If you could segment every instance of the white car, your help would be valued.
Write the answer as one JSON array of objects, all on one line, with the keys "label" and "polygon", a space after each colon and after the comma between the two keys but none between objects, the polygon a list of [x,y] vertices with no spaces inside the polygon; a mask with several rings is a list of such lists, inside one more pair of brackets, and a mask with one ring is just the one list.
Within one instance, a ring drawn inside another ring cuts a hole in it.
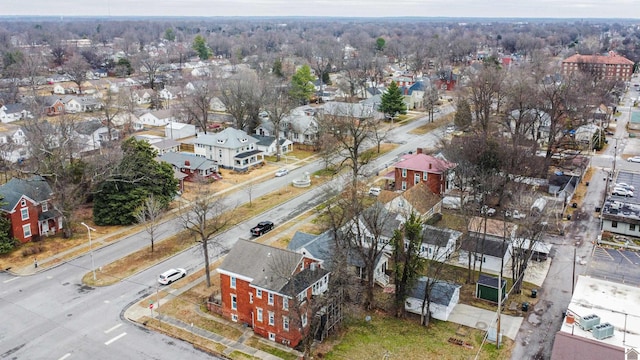
[{"label": "white car", "polygon": [[159,283],[163,285],[167,285],[181,278],[185,277],[187,273],[185,269],[181,268],[172,268],[159,275],[158,280]]},{"label": "white car", "polygon": [[275,176],[277,177],[281,177],[287,175],[289,172],[289,170],[285,168],[283,168],[276,171]]},{"label": "white car", "polygon": [[635,157],[631,157],[626,160],[629,162],[631,162],[640,163],[640,156],[633,156]]},{"label": "white car", "polygon": [[481,208],[481,213],[484,214],[486,213],[489,216],[494,216],[496,213],[496,209],[489,207],[485,205]]},{"label": "white car", "polygon": [[625,189],[620,187],[613,188],[612,195],[614,195],[629,197],[633,197],[634,195],[633,191]]},{"label": "white car", "polygon": [[369,190],[368,194],[372,196],[377,196],[381,193],[381,189],[377,187],[371,187]]},{"label": "white car", "polygon": [[445,132],[446,134],[450,134],[454,132],[455,130],[455,126],[453,125],[449,125],[448,127],[447,125]]},{"label": "white car", "polygon": [[514,211],[509,210],[505,211],[505,217],[510,217],[514,219],[522,219],[526,217],[526,214],[522,213],[521,213],[517,210],[512,210]]},{"label": "white car", "polygon": [[615,187],[623,188],[628,190],[635,191],[635,187],[626,183],[617,183],[616,182]]}]

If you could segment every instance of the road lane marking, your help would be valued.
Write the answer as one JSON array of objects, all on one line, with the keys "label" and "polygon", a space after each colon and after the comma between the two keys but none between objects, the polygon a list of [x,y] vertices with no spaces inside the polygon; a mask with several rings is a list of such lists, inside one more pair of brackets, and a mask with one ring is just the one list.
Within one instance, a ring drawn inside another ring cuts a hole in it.
[{"label": "road lane marking", "polygon": [[116,325],[109,329],[104,331],[105,334],[107,334],[112,331],[120,327],[121,325],[122,327],[122,323],[121,323],[117,325]]},{"label": "road lane marking", "polygon": [[15,280],[19,278],[20,277],[14,277],[10,279],[8,279],[3,281],[3,283],[8,283]]},{"label": "road lane marking", "polygon": [[111,339],[104,343],[105,345],[109,345],[114,342],[123,337],[128,333],[125,332]]},{"label": "road lane marking", "polygon": [[64,355],[57,360],[63,360],[69,357],[70,356],[72,355],[69,353],[68,353]]}]

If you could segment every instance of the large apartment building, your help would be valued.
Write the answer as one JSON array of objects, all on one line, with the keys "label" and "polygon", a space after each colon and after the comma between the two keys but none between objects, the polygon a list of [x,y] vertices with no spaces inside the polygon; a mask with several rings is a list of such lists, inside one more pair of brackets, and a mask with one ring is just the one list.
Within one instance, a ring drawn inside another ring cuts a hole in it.
[{"label": "large apartment building", "polygon": [[609,55],[585,55],[575,54],[566,59],[562,63],[562,71],[565,75],[570,74],[576,71],[580,71],[590,73],[595,75],[601,79],[625,81],[630,81],[634,67],[634,62],[613,52],[609,52]]}]

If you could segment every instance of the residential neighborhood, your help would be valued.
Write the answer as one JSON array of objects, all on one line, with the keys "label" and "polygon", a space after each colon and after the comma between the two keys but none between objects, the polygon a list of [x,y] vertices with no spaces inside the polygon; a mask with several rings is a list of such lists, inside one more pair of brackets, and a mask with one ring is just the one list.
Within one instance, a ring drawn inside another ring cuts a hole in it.
[{"label": "residential neighborhood", "polygon": [[640,347],[633,307],[640,284],[636,269],[640,252],[640,203],[634,193],[640,186],[640,45],[640,22],[630,19],[579,21],[446,20],[290,18],[146,18],[17,18],[0,25],[0,151],[2,170],[0,174],[0,308],[7,331],[0,333],[0,357],[75,359],[85,358],[344,359],[376,358],[391,359],[637,359]]}]

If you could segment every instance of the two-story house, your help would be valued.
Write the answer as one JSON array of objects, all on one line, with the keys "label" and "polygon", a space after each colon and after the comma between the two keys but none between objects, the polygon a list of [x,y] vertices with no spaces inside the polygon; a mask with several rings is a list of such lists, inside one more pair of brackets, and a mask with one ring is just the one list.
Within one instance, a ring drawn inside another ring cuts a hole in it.
[{"label": "two-story house", "polygon": [[41,177],[35,176],[28,179],[20,179],[14,178],[0,187],[0,195],[3,199],[0,205],[0,209],[11,222],[11,235],[16,239],[23,243],[29,242],[37,236],[53,234],[62,229],[63,224],[60,212],[56,210],[51,202],[52,192],[50,185]]},{"label": "two-story house", "polygon": [[478,268],[482,262],[483,270],[499,273],[503,268],[507,267],[511,258],[513,244],[512,243],[515,238],[517,229],[517,225],[513,223],[495,219],[491,219],[484,217],[474,217],[469,221],[468,228],[468,232],[462,240],[459,253],[459,264],[475,263]]},{"label": "two-story house", "polygon": [[394,178],[395,182],[394,189],[404,191],[421,182],[425,182],[434,194],[441,195],[449,188],[449,174],[457,165],[440,158],[422,153],[422,149],[419,148],[415,154],[410,154],[404,155],[398,163],[394,164]]},{"label": "two-story house", "polygon": [[263,164],[264,160],[263,152],[257,148],[257,140],[243,131],[233,128],[227,128],[222,131],[214,134],[208,134],[198,133],[193,141],[195,154],[217,162],[219,166],[237,171],[246,171],[251,167]]},{"label": "two-story house", "polygon": [[329,272],[321,267],[317,262],[299,253],[245,240],[238,240],[217,270],[220,276],[220,292],[221,300],[219,312],[231,321],[245,324],[253,329],[254,333],[270,340],[293,347],[297,346],[303,338],[310,335],[311,323],[314,319],[313,307],[314,296],[322,294],[328,290]]},{"label": "two-story house", "polygon": [[15,103],[11,104],[5,104],[0,106],[0,122],[7,123],[24,119],[28,118],[32,118],[30,111],[26,110],[24,105],[20,103]]}]

